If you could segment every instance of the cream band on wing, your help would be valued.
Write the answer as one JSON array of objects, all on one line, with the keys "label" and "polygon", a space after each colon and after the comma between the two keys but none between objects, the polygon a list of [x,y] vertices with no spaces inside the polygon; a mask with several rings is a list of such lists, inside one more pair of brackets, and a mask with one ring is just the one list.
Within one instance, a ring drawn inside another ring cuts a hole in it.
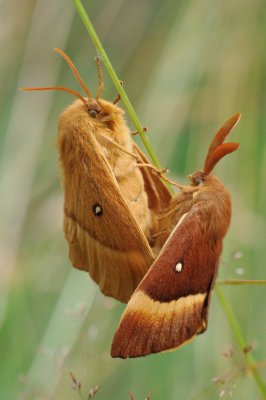
[{"label": "cream band on wing", "polygon": [[141,309],[141,312],[146,316],[152,318],[156,315],[156,318],[170,318],[173,313],[175,314],[175,318],[179,318],[183,316],[184,312],[191,313],[191,311],[195,309],[195,306],[200,305],[201,307],[204,302],[206,297],[206,293],[200,293],[196,295],[191,295],[174,300],[170,302],[165,302],[155,301],[143,292],[144,291],[139,290],[133,295],[128,304],[127,311],[130,312],[134,312]]},{"label": "cream band on wing", "polygon": [[206,293],[186,296],[170,302],[162,302],[153,300],[141,290],[137,290],[130,300],[124,313],[117,331],[114,337],[111,353],[112,357],[121,357],[123,358],[144,356],[152,353],[161,352],[169,349],[176,348],[189,341],[192,337],[206,329],[206,322],[203,316],[204,303],[207,295]]}]

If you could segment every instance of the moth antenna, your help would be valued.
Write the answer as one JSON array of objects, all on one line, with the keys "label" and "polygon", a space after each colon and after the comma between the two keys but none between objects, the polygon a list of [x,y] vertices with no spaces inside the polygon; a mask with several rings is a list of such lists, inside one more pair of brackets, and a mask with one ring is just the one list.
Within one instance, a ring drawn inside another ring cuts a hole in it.
[{"label": "moth antenna", "polygon": [[75,76],[81,85],[88,96],[89,98],[93,98],[92,97],[89,91],[82,80],[76,69],[74,65],[67,55],[64,52],[57,48],[53,49],[60,54],[60,55],[64,56],[63,57],[67,62],[71,68]]},{"label": "moth antenna", "polygon": [[214,167],[218,162],[218,161],[226,155],[235,151],[239,147],[239,143],[224,143],[226,144],[222,144],[215,149],[208,158],[205,163],[204,167],[204,171],[203,171],[205,175],[209,174],[213,169]]},{"label": "moth antenna", "polygon": [[20,90],[31,91],[49,90],[59,90],[63,91],[68,92],[78,97],[85,105],[87,104],[85,99],[78,93],[70,89],[69,89],[62,87],[42,87],[38,88],[20,88]]},{"label": "moth antenna", "polygon": [[95,57],[94,60],[95,61],[97,66],[98,72],[99,87],[98,88],[96,100],[99,100],[100,96],[101,93],[104,86],[103,81],[102,71],[99,59],[98,57]]},{"label": "moth antenna", "polygon": [[241,113],[237,113],[225,122],[215,135],[209,147],[207,155],[205,161],[205,166],[208,162],[208,160],[216,148],[223,143],[225,139],[234,127],[238,122],[241,116]]}]

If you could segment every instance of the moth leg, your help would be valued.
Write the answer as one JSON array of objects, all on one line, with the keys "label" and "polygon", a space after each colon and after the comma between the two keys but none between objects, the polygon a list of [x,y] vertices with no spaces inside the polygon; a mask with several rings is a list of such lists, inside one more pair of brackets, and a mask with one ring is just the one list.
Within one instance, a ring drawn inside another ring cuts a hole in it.
[{"label": "moth leg", "polygon": [[[138,134],[138,131],[133,131],[135,132],[131,132],[131,136],[132,134],[133,136]],[[143,131],[146,132],[148,131],[148,128],[147,127],[143,127]]]},{"label": "moth leg", "polygon": [[169,179],[165,177],[162,175],[168,172],[169,172],[168,168],[163,168],[165,169],[160,170],[152,164],[150,163],[138,163],[138,166],[141,167],[146,167],[151,169],[154,174],[158,175],[162,178],[169,181],[169,183],[173,181],[167,180]]},{"label": "moth leg", "polygon": [[157,216],[157,220],[160,221],[165,219],[172,215],[173,213],[180,212],[181,206],[178,204],[169,210],[169,206],[167,209],[161,210]]},{"label": "moth leg", "polygon": [[[113,104],[116,104],[120,99],[121,98],[119,94],[118,94],[116,98],[113,102]],[[121,86],[123,86],[123,81],[119,80],[121,81],[119,81]]]},{"label": "moth leg", "polygon": [[157,169],[153,164],[149,163],[138,163],[138,166],[141,167],[146,167],[152,169],[152,172],[153,170],[155,174],[160,175],[164,173],[167,173],[168,171],[168,169],[166,168],[162,170]]},{"label": "moth leg", "polygon": [[123,152],[134,158],[138,161],[138,160],[142,160],[139,155],[135,153],[128,150],[110,138],[101,132],[100,131],[101,136],[107,141],[111,144],[119,149]]},{"label": "moth leg", "polygon": [[153,238],[156,238],[164,234],[168,234],[167,235],[171,232],[168,230],[165,230],[158,232],[154,234],[151,234],[152,239]]},{"label": "moth leg", "polygon": [[[166,168],[162,170],[160,170],[153,165],[154,164],[146,163],[138,163],[138,166],[141,167],[147,167],[151,169],[152,171],[153,172],[158,175],[163,179],[170,184],[175,186],[185,191],[186,189],[186,187],[178,184],[175,182],[171,180],[164,175],[165,173],[169,172],[168,168]],[[189,189],[190,191],[192,190],[190,189]]]}]

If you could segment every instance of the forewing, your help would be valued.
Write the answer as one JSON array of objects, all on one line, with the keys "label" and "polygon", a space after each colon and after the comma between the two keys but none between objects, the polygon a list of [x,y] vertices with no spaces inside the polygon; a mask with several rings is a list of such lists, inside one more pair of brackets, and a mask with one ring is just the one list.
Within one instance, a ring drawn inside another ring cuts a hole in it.
[{"label": "forewing", "polygon": [[124,312],[113,341],[111,353],[112,357],[137,357],[176,348],[190,340],[197,334],[202,332],[207,328],[208,309],[212,288],[215,280],[222,243],[214,243],[211,238],[207,237],[206,221],[204,217],[204,206],[196,205],[190,210],[176,227],[164,245],[158,257],[132,296]]},{"label": "forewing", "polygon": [[89,131],[84,135],[78,130],[68,134],[59,135],[58,144],[64,175],[64,189],[65,195],[64,214],[64,226],[65,234],[69,244],[69,257],[75,267],[89,272],[93,280],[98,283],[102,292],[106,295],[111,296],[121,301],[127,302],[129,298],[153,261],[153,254],[147,241],[125,201],[110,167],[99,146]]}]

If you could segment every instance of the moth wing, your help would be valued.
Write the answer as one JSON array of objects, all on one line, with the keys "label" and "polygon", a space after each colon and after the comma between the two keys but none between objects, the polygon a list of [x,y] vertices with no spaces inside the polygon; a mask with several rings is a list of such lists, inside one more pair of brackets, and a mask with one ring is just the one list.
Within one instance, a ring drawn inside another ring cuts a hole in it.
[{"label": "moth wing", "polygon": [[111,352],[112,357],[119,357],[123,358],[144,356],[149,354],[177,348],[207,328],[208,308],[212,290],[216,277],[220,252],[222,247],[222,241],[215,244],[211,239],[207,239],[207,229],[203,206],[196,205],[184,215],[164,245],[158,257],[132,296],[122,316],[120,323],[113,340]]},{"label": "moth wing", "polygon": [[[155,174],[150,168],[146,167],[140,167],[143,177],[145,186],[145,190],[148,196],[149,208],[153,210],[156,214],[160,211],[169,207],[170,202],[172,198],[172,194],[166,186],[162,181],[158,174]],[[136,144],[134,144],[134,149],[144,163],[146,164],[150,163],[149,159],[146,156]]]},{"label": "moth wing", "polygon": [[98,144],[91,133],[87,131],[86,136],[78,129],[71,132],[59,132],[57,144],[60,154],[60,159],[64,173],[64,190],[65,194],[64,213],[64,230],[69,246],[69,257],[74,267],[88,271],[93,280],[99,285],[101,290],[105,295],[113,297],[126,303],[136,287],[154,260],[153,254],[147,240],[142,232],[122,195],[113,173]]}]

